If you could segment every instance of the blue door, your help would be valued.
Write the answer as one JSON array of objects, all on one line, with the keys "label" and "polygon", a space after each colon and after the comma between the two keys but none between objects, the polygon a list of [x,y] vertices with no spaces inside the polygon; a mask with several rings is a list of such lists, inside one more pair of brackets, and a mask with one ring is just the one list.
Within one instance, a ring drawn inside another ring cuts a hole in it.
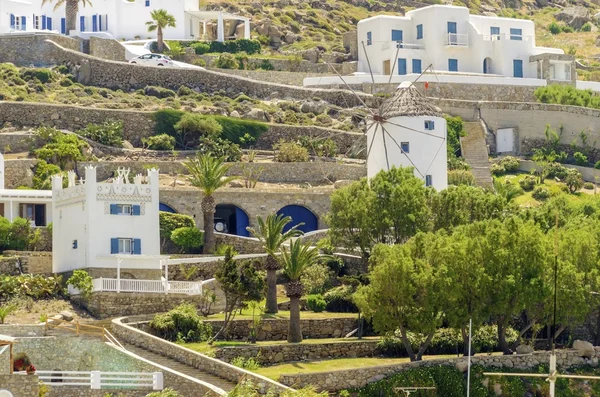
[{"label": "blue door", "polygon": [[392,30],[392,34],[391,32],[392,37],[392,41],[397,43],[397,48],[402,48],[403,35],[403,31],[401,30]]},{"label": "blue door", "polygon": [[53,27],[52,18],[48,17],[46,18],[47,22],[47,26],[46,24],[48,30],[53,30]]},{"label": "blue door", "polygon": [[173,208],[168,205],[163,203],[159,203],[159,211],[173,213],[178,213]]},{"label": "blue door", "polygon": [[421,60],[419,59],[413,59],[412,62],[412,73],[416,73],[420,74],[422,71],[422,67]]},{"label": "blue door", "polygon": [[236,210],[236,230],[235,234],[239,236],[248,237],[249,237],[249,233],[246,228],[247,227],[249,226],[249,218],[247,214],[241,209],[237,207],[236,206],[235,212]]},{"label": "blue door", "polygon": [[61,18],[61,32],[62,34],[66,34],[66,18]]},{"label": "blue door", "polygon": [[278,215],[289,216],[292,218],[292,222],[289,223],[284,229],[284,231],[288,231],[292,227],[300,223],[305,223],[297,229],[301,230],[305,233],[313,231],[318,230],[318,220],[315,214],[308,209],[302,206],[294,205],[290,205],[285,207],[284,207],[277,212]]},{"label": "blue door", "polygon": [[514,77],[518,78],[522,78],[523,76],[523,61],[521,60],[513,60]]},{"label": "blue door", "polygon": [[97,15],[93,15],[92,18],[92,30],[93,32],[97,32],[98,30]]},{"label": "blue door", "polygon": [[406,75],[407,73],[407,63],[406,59],[402,58],[399,58],[398,61],[398,74],[401,75]]},{"label": "blue door", "polygon": [[449,59],[448,62],[448,70],[453,72],[457,72],[458,70],[458,60],[456,59]]},{"label": "blue door", "polygon": [[447,24],[448,40],[448,44],[452,45],[456,45],[457,41],[457,26],[456,22],[448,22]]}]

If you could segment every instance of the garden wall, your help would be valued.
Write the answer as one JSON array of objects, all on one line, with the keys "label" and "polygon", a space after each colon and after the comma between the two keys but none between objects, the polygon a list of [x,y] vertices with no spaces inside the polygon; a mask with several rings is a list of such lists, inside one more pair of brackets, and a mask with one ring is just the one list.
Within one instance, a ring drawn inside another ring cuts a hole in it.
[{"label": "garden wall", "polygon": [[[588,167],[584,167],[568,164],[563,164],[564,167],[578,170],[582,175],[584,181],[594,183],[598,180],[600,180],[600,170],[594,168]],[[536,168],[535,162],[528,160],[520,160],[519,171],[530,172],[531,170]]]},{"label": "garden wall", "polygon": [[[223,69],[222,69],[214,69],[217,71],[224,73],[257,80],[267,80],[275,83],[296,86],[303,86],[304,79],[310,77],[318,77],[322,74],[318,72],[305,72],[283,71],[269,71],[260,69],[254,70]],[[312,64],[317,66],[327,68],[327,64]],[[326,71],[321,73],[327,73]]]},{"label": "garden wall", "polygon": [[126,62],[126,50],[124,46],[116,40],[112,39],[106,39],[98,37],[92,36],[89,39],[90,54],[91,56],[108,60],[115,61]]},{"label": "garden wall", "polygon": [[9,153],[16,153],[25,152],[29,151],[31,144],[29,139],[33,135],[21,132],[13,133],[15,132],[0,132],[0,149],[4,154]]},{"label": "garden wall", "polygon": [[0,375],[0,391],[7,390],[11,393],[13,397],[27,397],[38,396],[39,392],[39,378],[35,375]]},{"label": "garden wall", "polygon": [[280,384],[267,378],[210,357],[203,355],[191,350],[146,333],[129,325],[129,318],[120,318],[113,320],[113,332],[118,339],[153,352],[157,353],[198,369],[237,383],[243,379],[251,379],[260,389],[263,394],[272,389],[279,392],[287,389],[287,387]]},{"label": "garden wall", "polygon": [[[14,274],[19,274],[17,267],[17,260],[18,260],[23,271],[23,273],[32,274],[52,275],[52,252],[34,251],[16,251],[8,250],[3,252],[4,257],[0,257],[0,274]],[[47,230],[44,227],[44,233],[49,234]],[[7,271],[4,273],[3,270]]]},{"label": "garden wall", "polygon": [[[337,391],[349,388],[362,387],[369,383],[375,382],[397,373],[411,368],[441,365],[455,365],[465,359],[456,357],[455,359],[441,359],[381,366],[366,367],[354,369],[315,373],[280,375],[279,381],[291,387],[300,388],[311,385],[320,390]],[[498,355],[490,356],[484,355],[472,357],[472,365],[480,365],[486,367],[507,367],[525,370],[549,362],[549,352],[536,352],[530,355]],[[557,363],[559,368],[566,368],[577,365],[590,364],[595,360],[596,366],[598,362],[596,358],[589,360],[579,357],[575,350],[558,350],[557,355]],[[597,356],[600,348],[596,348]]]},{"label": "garden wall", "polygon": [[41,324],[21,324],[17,325],[7,324],[0,324],[0,335],[6,335],[14,337],[41,337],[46,335],[46,327],[43,323]]},{"label": "garden wall", "polygon": [[[33,182],[33,173],[32,169],[37,162],[37,160],[31,159],[20,159],[16,160],[5,160],[5,189],[15,189],[21,186],[32,186]],[[0,113],[2,106],[2,102],[0,102]]]}]

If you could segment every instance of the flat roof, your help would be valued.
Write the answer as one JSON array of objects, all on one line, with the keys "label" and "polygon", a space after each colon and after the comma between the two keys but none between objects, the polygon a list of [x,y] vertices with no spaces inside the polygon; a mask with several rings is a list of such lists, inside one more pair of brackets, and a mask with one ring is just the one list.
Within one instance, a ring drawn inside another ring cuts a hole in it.
[{"label": "flat roof", "polygon": [[40,190],[18,189],[0,189],[0,199],[5,198],[12,199],[16,199],[20,198],[29,199],[35,198],[52,200],[52,190]]}]

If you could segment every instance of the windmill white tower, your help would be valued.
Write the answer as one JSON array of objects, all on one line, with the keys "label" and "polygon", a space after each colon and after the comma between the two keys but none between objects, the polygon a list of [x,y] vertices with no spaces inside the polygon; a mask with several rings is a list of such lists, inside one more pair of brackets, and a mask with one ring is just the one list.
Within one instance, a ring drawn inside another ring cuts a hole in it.
[{"label": "windmill white tower", "polygon": [[446,121],[440,109],[435,106],[410,82],[403,82],[398,88],[391,98],[387,99],[381,106],[378,113],[373,115],[373,122],[367,130],[367,165],[368,177],[371,178],[382,170],[388,170],[395,166],[413,167],[415,175],[423,180],[427,186],[432,186],[439,191],[447,188],[447,151],[446,146],[447,130]]}]

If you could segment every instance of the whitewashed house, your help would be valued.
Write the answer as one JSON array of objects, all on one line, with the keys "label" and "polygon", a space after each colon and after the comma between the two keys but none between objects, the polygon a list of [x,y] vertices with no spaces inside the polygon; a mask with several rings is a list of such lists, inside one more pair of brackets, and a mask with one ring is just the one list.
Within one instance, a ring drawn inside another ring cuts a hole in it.
[{"label": "whitewashed house", "polygon": [[420,178],[424,181],[426,186],[431,186],[439,191],[447,188],[448,184],[447,175],[447,130],[446,121],[440,109],[431,104],[429,100],[421,94],[415,86],[408,82],[403,82],[392,97],[383,103],[376,122],[371,125],[367,132],[367,146],[369,150],[367,161],[367,170],[369,179],[373,177],[382,170],[389,170],[394,166],[413,167],[415,176]]},{"label": "whitewashed house", "polygon": [[[226,40],[226,20],[240,21],[245,24],[244,29],[244,37],[236,38],[250,38],[250,27],[248,18],[223,12],[211,12],[199,10],[199,0],[92,0],[92,6],[83,7],[81,2],[77,19],[77,35],[84,37],[94,35],[112,37],[116,39],[127,39],[155,37],[156,33],[149,33],[146,24],[151,18],[150,13],[157,9],[164,9],[175,18],[177,27],[165,28],[164,33],[166,39],[201,39],[206,31],[206,24],[210,21],[217,21],[217,37],[220,42]],[[66,34],[65,5],[55,10],[53,2],[42,5],[42,0],[0,0],[0,33],[17,32],[50,31]]]},{"label": "whitewashed house", "polygon": [[[133,183],[129,183],[129,169],[119,169],[117,178],[111,183],[97,183],[95,167],[88,167],[85,171],[85,180],[77,184],[74,172],[69,172],[69,183],[67,188],[63,188],[62,176],[53,177],[52,205],[55,216],[53,227],[53,272],[61,273],[79,269],[95,270],[99,274],[112,275],[124,269],[146,275],[145,271],[150,271],[159,278],[161,270],[160,264],[159,219],[159,174],[157,169],[148,170],[147,181],[140,174],[133,177]],[[102,270],[111,269],[103,274]]]},{"label": "whitewashed house", "polygon": [[10,189],[5,189],[5,175],[4,156],[0,152],[0,216],[7,218],[11,222],[18,217],[28,219],[33,227],[44,227],[53,221],[52,214],[52,192],[48,190]]}]

